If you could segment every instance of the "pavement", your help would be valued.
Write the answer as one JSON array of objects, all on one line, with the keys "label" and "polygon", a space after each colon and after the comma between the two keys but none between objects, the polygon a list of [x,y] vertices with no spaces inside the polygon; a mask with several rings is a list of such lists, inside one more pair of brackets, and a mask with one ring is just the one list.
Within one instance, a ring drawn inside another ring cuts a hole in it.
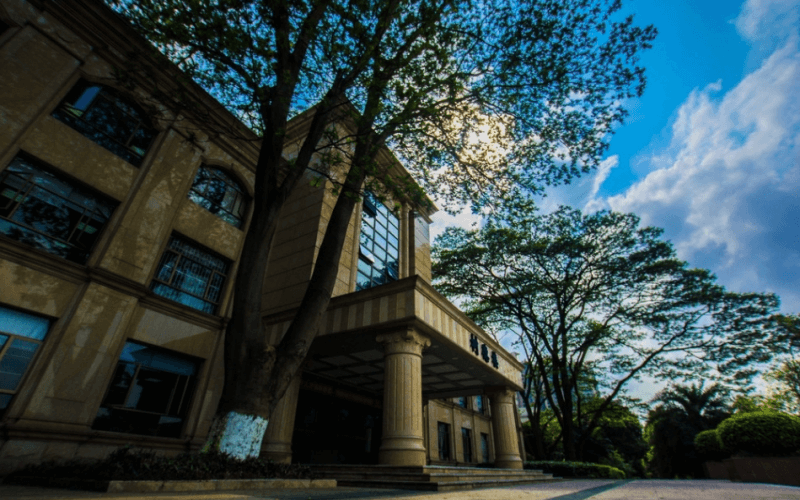
[{"label": "pavement", "polygon": [[448,492],[425,492],[398,490],[351,488],[270,490],[250,491],[167,493],[103,493],[6,485],[0,484],[0,499],[39,500],[94,500],[103,499],[126,500],[343,500],[351,499],[368,500],[383,500],[394,498],[405,500],[789,500],[800,499],[800,487],[711,480],[631,480],[623,481],[601,480],[568,480],[562,482]]}]

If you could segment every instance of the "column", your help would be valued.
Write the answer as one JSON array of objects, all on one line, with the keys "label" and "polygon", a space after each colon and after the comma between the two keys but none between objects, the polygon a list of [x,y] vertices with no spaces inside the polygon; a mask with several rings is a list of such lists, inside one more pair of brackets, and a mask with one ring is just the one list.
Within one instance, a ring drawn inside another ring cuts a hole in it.
[{"label": "column", "polygon": [[382,442],[379,452],[379,464],[403,466],[426,466],[426,452],[423,439],[422,384],[421,380],[422,350],[432,344],[429,339],[410,329],[404,332],[379,335],[375,340],[384,345],[384,361],[385,367]]},{"label": "column", "polygon": [[301,376],[299,372],[291,382],[284,395],[273,412],[263,439],[260,457],[272,460],[277,463],[291,463],[292,451],[291,447]]},{"label": "column", "polygon": [[490,394],[492,423],[495,445],[495,467],[499,468],[518,469],[523,469],[522,461],[520,457],[515,417],[514,392],[507,389],[503,389]]}]

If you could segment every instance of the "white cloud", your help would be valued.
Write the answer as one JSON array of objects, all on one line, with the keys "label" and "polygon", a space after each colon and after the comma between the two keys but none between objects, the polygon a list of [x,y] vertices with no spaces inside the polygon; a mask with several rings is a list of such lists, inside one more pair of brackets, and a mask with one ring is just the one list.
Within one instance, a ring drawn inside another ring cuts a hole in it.
[{"label": "white cloud", "polygon": [[597,171],[594,175],[592,187],[591,191],[588,196],[588,200],[585,204],[583,210],[586,213],[595,212],[604,208],[607,208],[605,203],[597,198],[600,189],[604,181],[607,179],[611,172],[611,170],[619,165],[619,158],[616,154],[603,160],[600,164]]},{"label": "white cloud", "polygon": [[[764,61],[761,67],[746,76],[737,86],[721,96],[719,82],[692,92],[679,109],[672,131],[672,144],[664,154],[671,155],[669,163],[655,163],[646,177],[622,194],[605,200],[590,201],[588,207],[606,202],[613,210],[638,213],[645,224],[663,227],[678,250],[679,256],[693,265],[712,269],[727,287],[741,291],[774,291],[782,295],[786,311],[800,311],[800,90],[800,57],[795,36]],[[781,2],[761,0],[750,0],[742,13],[750,12],[742,29],[760,29],[759,16]]]},{"label": "white cloud", "polygon": [[796,0],[747,0],[743,5],[739,16],[733,21],[740,35],[747,40],[754,41],[766,38],[773,39],[777,38],[782,40],[797,33],[798,25],[800,18],[800,3]]},{"label": "white cloud", "polygon": [[444,231],[446,227],[455,226],[469,230],[477,228],[483,218],[480,215],[472,214],[470,208],[467,207],[455,216],[449,214],[444,211],[439,211],[432,216],[432,223],[430,227],[430,232],[431,242]]}]

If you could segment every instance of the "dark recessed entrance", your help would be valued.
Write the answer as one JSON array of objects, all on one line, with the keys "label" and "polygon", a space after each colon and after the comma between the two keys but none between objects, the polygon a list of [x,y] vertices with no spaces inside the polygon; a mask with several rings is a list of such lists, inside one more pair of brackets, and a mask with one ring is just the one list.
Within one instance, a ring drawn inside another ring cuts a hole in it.
[{"label": "dark recessed entrance", "polygon": [[381,442],[381,421],[382,409],[321,393],[301,389],[299,394],[292,445],[294,463],[339,464],[378,464],[378,452]]}]

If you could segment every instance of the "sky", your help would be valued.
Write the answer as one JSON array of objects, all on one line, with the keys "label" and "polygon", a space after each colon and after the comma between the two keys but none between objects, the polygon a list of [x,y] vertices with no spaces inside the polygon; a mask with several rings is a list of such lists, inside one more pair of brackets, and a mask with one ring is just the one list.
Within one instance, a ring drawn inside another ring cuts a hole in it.
[{"label": "sky", "polygon": [[[644,95],[625,104],[631,115],[617,130],[600,168],[568,186],[548,189],[539,206],[546,213],[564,203],[590,212],[602,209],[637,213],[643,224],[665,228],[664,237],[672,242],[680,258],[693,266],[713,270],[720,284],[735,292],[774,292],[781,297],[781,313],[800,313],[800,0],[623,0],[624,10],[633,14],[638,25],[654,24],[660,32],[652,49],[644,53],[641,62],[646,69],[648,83]],[[477,219],[469,214],[454,217],[441,213],[435,215],[431,233],[436,236],[449,224],[468,226]]]},{"label": "sky", "polygon": [[[645,225],[662,227],[680,257],[692,266],[713,270],[721,284],[734,291],[774,292],[781,297],[783,313],[800,313],[800,43],[800,0],[667,0],[630,0],[622,3],[640,25],[653,24],[660,30],[653,48],[642,55],[648,83],[643,97],[626,103],[630,115],[617,130],[600,168],[567,186],[548,189],[540,205],[546,213],[565,203],[589,212],[604,209],[636,213]],[[454,218],[442,213],[435,214],[432,235],[438,235],[448,224],[468,226],[477,219],[468,213]]]}]

